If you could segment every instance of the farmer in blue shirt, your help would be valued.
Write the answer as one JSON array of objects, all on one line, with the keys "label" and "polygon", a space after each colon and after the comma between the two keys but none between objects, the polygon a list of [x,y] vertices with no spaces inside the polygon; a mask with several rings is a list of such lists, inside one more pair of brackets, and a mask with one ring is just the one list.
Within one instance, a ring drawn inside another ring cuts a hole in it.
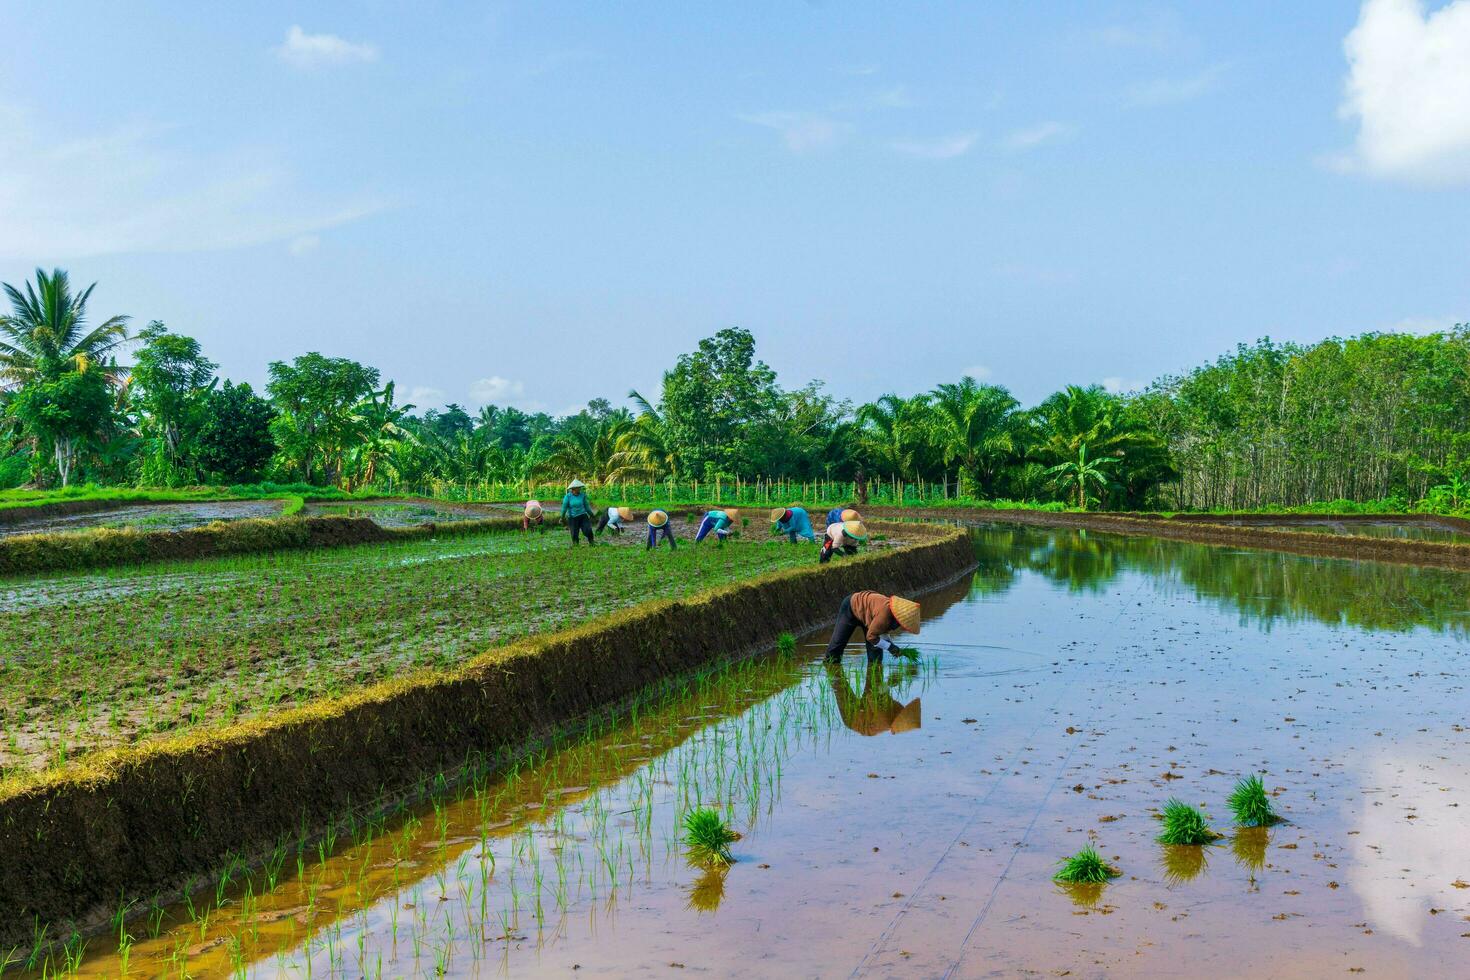
[{"label": "farmer in blue shirt", "polygon": [[816,539],[809,516],[803,508],[794,506],[790,508],[777,508],[771,512],[774,534],[787,534],[790,543],[795,544],[800,537],[815,544]]},{"label": "farmer in blue shirt", "polygon": [[725,538],[729,536],[731,526],[738,512],[721,510],[710,510],[704,517],[697,531],[695,538],[696,543],[700,542],[711,533],[715,534],[718,544],[723,545]]},{"label": "farmer in blue shirt", "polygon": [[587,486],[578,479],[574,479],[569,485],[561,504],[561,512],[570,530],[572,546],[575,548],[579,540],[579,534],[585,534],[589,546],[594,545],[593,520],[593,506],[585,491]]},{"label": "farmer in blue shirt", "polygon": [[661,537],[669,543],[671,550],[676,550],[677,545],[669,524],[669,515],[663,509],[655,509],[649,513],[646,519],[648,527],[648,534],[646,551],[656,547]]}]

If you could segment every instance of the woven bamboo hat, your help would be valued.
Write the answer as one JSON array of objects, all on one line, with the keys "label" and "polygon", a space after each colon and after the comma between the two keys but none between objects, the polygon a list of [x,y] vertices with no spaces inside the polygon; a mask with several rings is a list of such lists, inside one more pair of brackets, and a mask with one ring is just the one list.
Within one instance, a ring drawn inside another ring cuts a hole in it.
[{"label": "woven bamboo hat", "polygon": [[579,479],[573,479],[568,485],[568,490],[583,488],[587,485]]},{"label": "woven bamboo hat", "polygon": [[920,631],[920,605],[916,602],[896,595],[889,598],[889,608],[894,617],[905,631],[917,635]]},{"label": "woven bamboo hat", "polygon": [[785,516],[787,512],[787,508],[781,507],[773,509],[770,513],[770,519],[773,523],[781,521]]},{"label": "woven bamboo hat", "polygon": [[843,522],[851,522],[856,521],[860,522],[862,519],[858,511],[850,508],[842,510],[840,517]]},{"label": "woven bamboo hat", "polygon": [[916,698],[898,712],[890,726],[890,731],[895,734],[920,729],[922,722],[922,712],[921,699]]},{"label": "woven bamboo hat", "polygon": [[728,518],[733,523],[740,519],[740,510],[733,508],[725,508],[724,511]]},{"label": "woven bamboo hat", "polygon": [[628,507],[618,507],[617,510],[619,517],[624,521],[629,521],[633,520],[633,510]]},{"label": "woven bamboo hat", "polygon": [[661,510],[654,510],[649,513],[646,520],[649,526],[655,528],[661,528],[667,524],[669,517],[665,511]]},{"label": "woven bamboo hat", "polygon": [[843,532],[844,536],[854,538],[858,540],[866,540],[867,536],[867,530],[861,520],[844,520],[842,523]]},{"label": "woven bamboo hat", "polygon": [[524,513],[526,517],[534,519],[542,514],[542,506],[538,501],[532,500],[527,502],[524,509]]}]

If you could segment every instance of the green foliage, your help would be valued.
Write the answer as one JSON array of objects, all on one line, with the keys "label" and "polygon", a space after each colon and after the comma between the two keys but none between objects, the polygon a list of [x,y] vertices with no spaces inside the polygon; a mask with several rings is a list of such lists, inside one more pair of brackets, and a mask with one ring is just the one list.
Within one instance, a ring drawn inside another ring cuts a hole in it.
[{"label": "green foliage", "polygon": [[112,316],[95,328],[87,329],[86,307],[96,284],[73,294],[67,273],[59,268],[49,274],[38,268],[35,273],[35,284],[25,283],[23,291],[7,283],[2,286],[11,304],[11,312],[0,317],[0,387],[24,386],[34,381],[54,380],[64,373],[83,372],[90,366],[98,366],[112,374],[115,370],[114,356],[128,339],[125,316]]},{"label": "green foliage", "polygon": [[740,838],[727,825],[714,808],[698,808],[688,812],[684,817],[685,842],[695,860],[711,866],[728,866],[734,862],[729,845]]},{"label": "green foliage", "polygon": [[1090,843],[1073,855],[1059,862],[1059,869],[1055,874],[1053,880],[1061,883],[1076,884],[1100,884],[1120,875],[1120,871],[1106,863]]},{"label": "green foliage", "polygon": [[1227,800],[1227,804],[1232,811],[1236,823],[1243,827],[1262,827],[1271,825],[1279,820],[1261,779],[1258,775],[1253,774],[1238,781]]},{"label": "green foliage", "polygon": [[112,399],[106,376],[99,368],[65,372],[53,377],[32,379],[10,399],[9,410],[33,438],[51,448],[55,465],[63,486],[68,484],[83,442],[101,431],[111,411]]},{"label": "green foliage", "polygon": [[783,655],[790,656],[795,652],[797,643],[796,638],[792,633],[784,632],[778,636],[777,643],[777,650]]},{"label": "green foliage", "polygon": [[270,362],[267,390],[279,414],[270,424],[282,470],[307,482],[334,483],[342,477],[346,468],[346,457],[358,434],[359,422],[354,409],[375,392],[379,382],[379,371],[346,358],[330,358],[314,352],[297,357],[292,363]]},{"label": "green foliage", "polygon": [[193,454],[197,470],[208,478],[223,483],[243,483],[257,480],[262,476],[276,450],[270,427],[277,414],[270,403],[256,395],[249,384],[235,385],[226,380],[223,385],[210,391],[204,401]]},{"label": "green foliage", "polygon": [[130,392],[133,404],[141,416],[140,429],[151,445],[143,467],[143,482],[156,486],[173,486],[196,482],[197,476],[192,456],[199,447],[199,430],[205,418],[206,404],[214,384],[217,365],[203,356],[199,343],[192,338],[168,333],[162,324],[154,321],[139,336],[143,343],[137,352],[131,374]]},{"label": "green foliage", "polygon": [[1175,798],[1171,798],[1165,804],[1161,813],[1163,828],[1157,839],[1160,843],[1171,845],[1198,845],[1211,843],[1222,836],[1209,827],[1207,819],[1200,810]]}]

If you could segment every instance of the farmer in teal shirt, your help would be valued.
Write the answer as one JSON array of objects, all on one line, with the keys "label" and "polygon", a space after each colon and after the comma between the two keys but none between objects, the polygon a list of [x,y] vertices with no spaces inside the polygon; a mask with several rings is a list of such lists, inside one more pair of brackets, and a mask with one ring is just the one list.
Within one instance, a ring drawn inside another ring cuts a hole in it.
[{"label": "farmer in teal shirt", "polygon": [[778,508],[772,511],[770,516],[773,522],[773,534],[786,534],[791,544],[795,544],[799,538],[815,543],[815,536],[809,516],[803,508],[794,506],[789,508]]},{"label": "farmer in teal shirt", "polygon": [[593,506],[586,492],[586,485],[578,479],[574,479],[569,485],[561,504],[561,512],[570,531],[572,546],[575,548],[579,540],[579,534],[585,534],[589,546],[594,545],[593,518]]}]

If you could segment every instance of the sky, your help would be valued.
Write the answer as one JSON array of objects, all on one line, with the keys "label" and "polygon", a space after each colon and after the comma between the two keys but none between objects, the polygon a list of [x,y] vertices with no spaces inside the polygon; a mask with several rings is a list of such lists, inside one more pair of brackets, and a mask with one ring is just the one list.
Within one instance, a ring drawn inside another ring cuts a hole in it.
[{"label": "sky", "polygon": [[676,357],[725,326],[745,327],[788,387],[818,378],[842,399],[916,393],[965,374],[1009,387],[1027,405],[1072,382],[1126,390],[1196,366],[1262,336],[1304,342],[1374,330],[1439,330],[1470,315],[1470,0],[990,3],[300,3],[198,4],[6,1],[0,21],[0,280],[19,285],[40,265],[95,283],[93,318],[121,312],[198,338],[225,376],[261,385],[269,363],[312,351],[371,363],[419,408],[493,403],[563,414],[598,396],[621,403],[630,387],[651,395]]}]

